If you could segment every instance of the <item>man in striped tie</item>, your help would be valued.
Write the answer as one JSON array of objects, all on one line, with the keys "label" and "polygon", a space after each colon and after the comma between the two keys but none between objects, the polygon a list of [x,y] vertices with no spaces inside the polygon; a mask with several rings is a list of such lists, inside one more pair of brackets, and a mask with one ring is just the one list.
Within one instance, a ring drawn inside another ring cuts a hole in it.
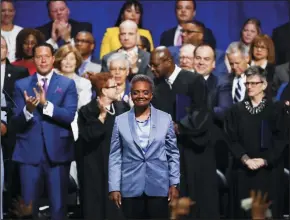
[{"label": "man in striped tie", "polygon": [[229,46],[226,52],[232,72],[230,76],[232,83],[232,96],[234,103],[235,103],[239,102],[243,100],[245,96],[246,88],[244,84],[246,79],[244,72],[250,66],[248,65],[249,59],[249,55],[245,47],[242,43],[238,42],[234,42],[229,45]]}]

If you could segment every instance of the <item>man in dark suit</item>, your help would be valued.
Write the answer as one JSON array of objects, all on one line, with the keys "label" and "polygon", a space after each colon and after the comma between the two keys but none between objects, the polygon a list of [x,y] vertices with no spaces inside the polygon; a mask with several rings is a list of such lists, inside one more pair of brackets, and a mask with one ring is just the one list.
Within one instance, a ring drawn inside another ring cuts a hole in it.
[{"label": "man in dark suit", "polygon": [[274,88],[277,89],[284,83],[289,82],[290,76],[290,62],[289,62],[282,64],[275,67],[275,72],[273,78],[273,80]]},{"label": "man in dark suit", "polygon": [[[178,23],[178,26],[172,28],[166,31],[165,31],[161,34],[160,43],[161,46],[167,46],[165,47],[174,46],[179,46],[182,44],[181,39],[181,24],[193,20],[196,14],[196,1],[194,0],[186,1],[176,0],[175,11]],[[212,32],[209,28],[205,28],[204,36],[204,41],[209,44],[214,48],[216,48],[216,40]]]},{"label": "man in dark suit", "polygon": [[[4,94],[6,105],[2,110],[6,112],[7,119],[7,123],[9,123],[12,115],[12,108],[15,107],[13,99],[13,94],[15,82],[20,79],[29,76],[29,72],[26,68],[14,66],[11,64],[7,58],[7,44],[5,39],[1,35],[1,94]],[[17,192],[19,188],[17,174],[13,171],[15,171],[15,164],[11,160],[11,156],[14,148],[15,142],[15,136],[13,130],[14,125],[7,127],[7,131],[6,135],[1,137],[1,139],[3,150],[3,156],[5,161],[5,180],[6,184],[5,205],[4,210],[9,209],[9,207],[12,203],[12,197],[16,196]]]},{"label": "man in dark suit", "polygon": [[54,59],[52,45],[45,43],[37,46],[33,49],[34,61],[37,69],[37,73],[29,77],[20,80],[15,83],[15,94],[14,98],[16,105],[11,122],[14,124],[16,133],[16,143],[13,155],[13,160],[19,163],[22,196],[27,206],[31,201],[33,205],[33,215],[37,218],[38,210],[38,205],[39,197],[42,195],[44,184],[50,201],[51,219],[54,220],[66,219],[66,199],[68,191],[69,174],[70,164],[74,157],[74,141],[71,126],[73,120],[76,112],[78,98],[75,84],[73,80],[53,72],[53,67]]},{"label": "man in dark suit", "polygon": [[95,48],[95,41],[93,36],[92,33],[85,31],[80,31],[76,36],[74,42],[75,40],[75,46],[76,48],[80,53],[83,59],[82,65],[78,68],[78,73],[80,76],[87,72],[99,73],[101,70],[101,66],[98,61],[93,58],[93,52]]},{"label": "man in dark suit", "polygon": [[[138,36],[138,28],[135,22],[134,22],[130,20],[125,20],[127,21],[122,22],[119,27],[120,31],[119,35],[119,39],[122,46],[118,51],[124,53],[129,61],[130,65],[130,72],[128,78],[130,81],[134,75],[139,74],[143,74],[147,75],[153,79],[153,75],[148,66],[150,58],[150,54],[147,52],[138,48],[137,46]],[[107,62],[110,56],[117,51],[114,51],[104,56],[102,60],[102,72],[106,72],[110,71],[108,69]]]},{"label": "man in dark suit", "polygon": [[[205,29],[206,29],[203,23],[196,20],[192,21],[189,21],[182,24],[181,23],[182,43],[185,44],[191,44],[195,46],[195,47],[202,43],[207,43],[204,41],[205,33]],[[213,72],[216,76],[220,76],[226,74],[227,72],[226,66],[225,63],[225,54],[222,50],[215,49],[216,59],[216,66]],[[168,48],[173,57],[176,64],[179,65],[179,54],[180,46],[172,46]]]},{"label": "man in dark suit", "polygon": [[54,0],[47,0],[47,7],[51,21],[48,23],[36,28],[42,32],[45,36],[47,43],[51,44],[55,50],[61,46],[66,43],[74,43],[74,38],[79,31],[85,31],[92,32],[92,25],[87,22],[79,22],[72,19],[69,19],[70,11],[65,0],[56,1]]}]

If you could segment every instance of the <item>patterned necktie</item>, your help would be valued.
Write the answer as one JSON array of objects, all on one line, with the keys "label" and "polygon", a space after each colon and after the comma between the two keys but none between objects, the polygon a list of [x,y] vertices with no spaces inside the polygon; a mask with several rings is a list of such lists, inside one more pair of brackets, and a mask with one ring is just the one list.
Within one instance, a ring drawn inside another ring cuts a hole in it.
[{"label": "patterned necktie", "polygon": [[241,100],[242,94],[241,96],[242,89],[240,84],[241,82],[241,78],[238,78],[236,87],[234,97],[234,103],[240,102]]},{"label": "patterned necktie", "polygon": [[43,84],[43,88],[45,92],[47,92],[48,86],[47,82],[47,78],[42,78]]}]

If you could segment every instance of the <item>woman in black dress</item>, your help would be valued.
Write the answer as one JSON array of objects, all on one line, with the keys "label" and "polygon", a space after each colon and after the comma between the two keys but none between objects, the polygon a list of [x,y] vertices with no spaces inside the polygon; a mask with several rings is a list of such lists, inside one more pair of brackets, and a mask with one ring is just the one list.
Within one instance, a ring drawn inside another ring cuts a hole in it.
[{"label": "woman in black dress", "polygon": [[233,164],[230,181],[231,189],[232,218],[245,218],[250,216],[249,213],[244,212],[240,207],[241,200],[250,197],[250,190],[260,190],[268,193],[268,197],[272,202],[271,208],[273,217],[278,218],[282,216],[283,202],[283,159],[282,155],[287,142],[286,138],[287,124],[285,119],[287,112],[285,106],[280,103],[274,103],[264,95],[267,87],[266,73],[263,68],[256,66],[252,66],[245,73],[247,77],[246,84],[248,98],[232,107],[226,120],[226,129],[228,136],[231,141],[230,150],[233,155]]},{"label": "woman in black dress", "polygon": [[92,84],[95,88],[98,95],[96,99],[93,100],[79,110],[78,127],[79,125],[79,136],[77,153],[79,162],[78,165],[81,193],[81,201],[83,210],[84,218],[91,220],[116,219],[120,219],[119,212],[115,206],[108,198],[108,161],[111,136],[115,118],[118,115],[129,110],[128,104],[124,102],[117,102],[117,85],[113,76],[109,73],[99,73],[92,77],[91,78]]}]

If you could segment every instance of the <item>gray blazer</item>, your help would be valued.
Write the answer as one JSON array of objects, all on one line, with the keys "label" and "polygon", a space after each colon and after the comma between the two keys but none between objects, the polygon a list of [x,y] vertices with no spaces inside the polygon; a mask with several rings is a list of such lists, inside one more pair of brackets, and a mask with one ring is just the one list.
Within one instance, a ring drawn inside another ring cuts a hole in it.
[{"label": "gray blazer", "polygon": [[120,191],[123,197],[136,197],[140,196],[144,193],[149,196],[168,196],[169,187],[180,183],[180,176],[179,151],[177,147],[177,140],[175,135],[173,123],[170,115],[151,106],[151,126],[148,147],[147,145],[148,151],[144,154],[139,144],[139,139],[136,133],[135,117],[134,108],[116,117],[112,134],[109,158],[109,192],[116,191]]},{"label": "gray blazer", "polygon": [[[150,61],[150,53],[147,52],[138,48],[138,63],[137,65],[139,70],[137,74],[142,74],[147,75],[152,78],[153,78],[153,74],[148,66],[148,65]],[[114,53],[118,52],[118,50],[116,50],[104,56],[102,60],[102,72],[109,72],[109,70],[107,66],[107,62],[109,57]]]},{"label": "gray blazer", "polygon": [[275,71],[275,73],[273,77],[273,81],[274,87],[278,89],[281,85],[282,84],[286,82],[289,82],[290,70],[290,62],[289,62],[276,66]]}]

